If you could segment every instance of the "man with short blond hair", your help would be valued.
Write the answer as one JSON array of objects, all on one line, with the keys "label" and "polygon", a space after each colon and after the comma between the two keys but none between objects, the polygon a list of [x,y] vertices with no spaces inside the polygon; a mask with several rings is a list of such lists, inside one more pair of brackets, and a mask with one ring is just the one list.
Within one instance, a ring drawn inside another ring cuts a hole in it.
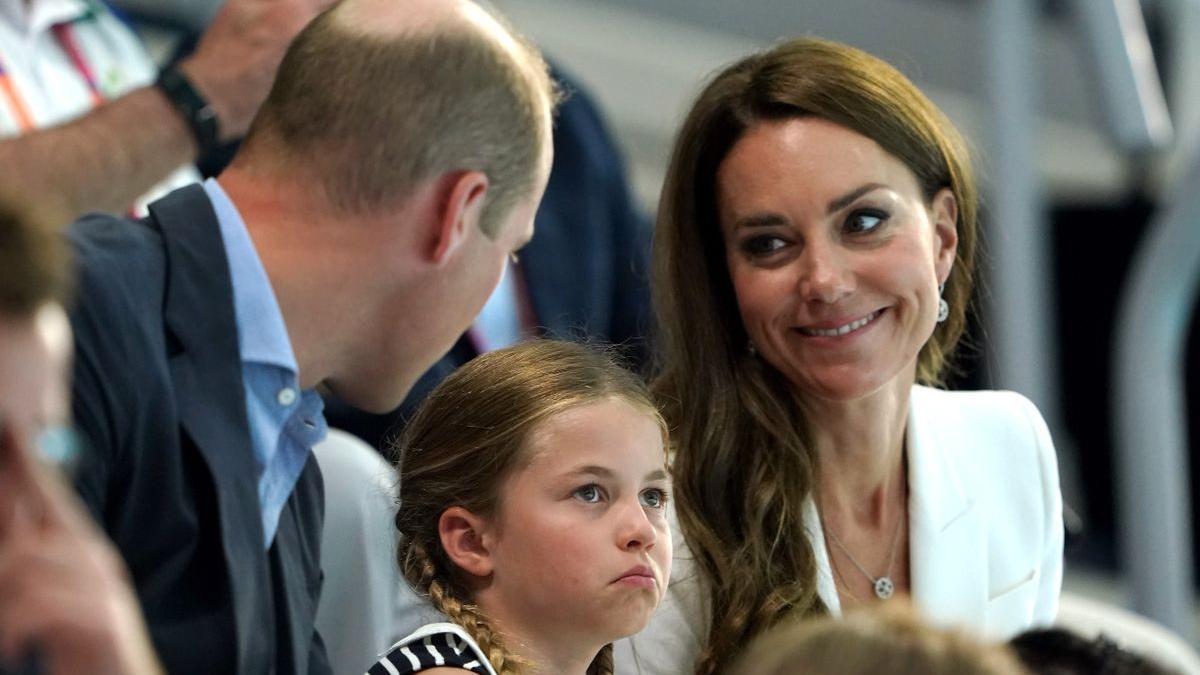
[{"label": "man with short blond hair", "polygon": [[313,621],[320,588],[321,477],[309,450],[325,433],[318,384],[360,407],[380,411],[394,409],[419,375],[454,343],[495,287],[508,256],[528,240],[551,160],[550,119],[555,97],[540,56],[506,26],[467,0],[347,0],[314,20],[294,41],[239,155],[218,179],[178,191],[153,204],[143,224],[101,215],[85,218],[70,229],[81,265],[82,299],[72,317],[78,338],[74,415],[99,458],[77,484],[130,566],[157,651],[170,673],[323,673],[329,670]]}]

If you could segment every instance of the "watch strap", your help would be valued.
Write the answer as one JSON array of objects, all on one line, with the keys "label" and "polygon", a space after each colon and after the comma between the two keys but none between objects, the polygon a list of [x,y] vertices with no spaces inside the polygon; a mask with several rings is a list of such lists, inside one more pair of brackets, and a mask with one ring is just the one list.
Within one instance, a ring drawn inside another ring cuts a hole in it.
[{"label": "watch strap", "polygon": [[200,156],[218,147],[218,119],[211,105],[196,89],[184,73],[172,65],[161,72],[155,84],[164,94],[189,127],[198,146]]}]

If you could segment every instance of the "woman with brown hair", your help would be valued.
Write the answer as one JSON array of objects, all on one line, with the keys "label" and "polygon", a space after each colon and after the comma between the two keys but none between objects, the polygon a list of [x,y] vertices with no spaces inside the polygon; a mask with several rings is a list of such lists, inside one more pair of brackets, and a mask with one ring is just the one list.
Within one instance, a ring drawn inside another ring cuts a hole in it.
[{"label": "woman with brown hair", "polygon": [[398,563],[409,585],[429,602],[436,618],[391,648],[368,672],[372,675],[478,673],[482,675],[613,675],[612,642],[643,629],[664,594],[671,564],[671,538],[665,513],[669,483],[666,466],[666,428],[639,379],[600,352],[575,343],[535,341],[479,356],[448,377],[431,394],[405,429],[399,462]]},{"label": "woman with brown hair", "polygon": [[1031,402],[1010,392],[953,393],[935,389],[964,330],[975,262],[977,196],[964,142],[942,113],[893,67],[855,48],[818,39],[798,39],[746,58],[719,73],[701,93],[679,134],[664,187],[654,245],[654,290],[663,347],[663,369],[654,387],[674,436],[672,464],[678,519],[684,538],[667,600],[650,625],[618,657],[633,673],[713,673],[724,668],[748,640],[785,618],[841,613],[843,607],[875,604],[903,594],[934,621],[964,624],[1001,637],[1053,618],[1061,581],[1062,521],[1055,455],[1045,424]]}]

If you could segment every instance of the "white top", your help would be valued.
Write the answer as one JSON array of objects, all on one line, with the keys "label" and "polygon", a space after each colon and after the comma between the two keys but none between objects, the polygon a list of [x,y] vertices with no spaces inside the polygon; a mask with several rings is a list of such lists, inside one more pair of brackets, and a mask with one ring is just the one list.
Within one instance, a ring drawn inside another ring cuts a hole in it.
[{"label": "white top", "polygon": [[[1056,457],[1047,427],[1032,402],[1013,392],[949,392],[916,386],[911,395],[907,436],[909,495],[909,546],[912,600],[920,611],[936,624],[966,627],[991,638],[1006,638],[1031,627],[1050,624],[1055,617],[1062,578],[1063,525]],[[676,675],[690,672],[707,634],[710,614],[706,592],[692,556],[676,526],[676,555],[667,596],[644,632],[616,644],[617,673],[630,674]],[[815,507],[811,501],[806,506],[805,527],[818,561],[817,589],[820,597],[836,617],[842,611]]]},{"label": "white top", "polygon": [[436,614],[405,626],[398,625],[397,614],[402,598],[405,603],[419,602],[401,576],[396,559],[397,534],[393,522],[396,510],[397,476],[392,466],[376,451],[358,438],[338,429],[330,429],[325,439],[313,447],[313,453],[320,467],[325,487],[325,513],[321,551],[321,567],[324,573],[324,584],[314,623],[322,637],[333,673],[361,673],[399,638],[425,623],[446,619]]},{"label": "white top", "polygon": [[[81,57],[93,74],[103,100],[110,100],[155,81],[157,68],[135,34],[101,3],[82,0],[33,0],[27,9],[24,0],[0,0],[0,78],[7,77],[11,90],[20,101],[14,101],[7,87],[0,87],[0,138],[18,135],[23,131],[16,107],[20,104],[26,109],[35,129],[55,126],[72,120],[91,110],[95,104],[88,80],[53,31],[54,24],[68,23]],[[139,201],[139,206],[171,190],[198,181],[199,173],[189,165],[178,169]]]}]

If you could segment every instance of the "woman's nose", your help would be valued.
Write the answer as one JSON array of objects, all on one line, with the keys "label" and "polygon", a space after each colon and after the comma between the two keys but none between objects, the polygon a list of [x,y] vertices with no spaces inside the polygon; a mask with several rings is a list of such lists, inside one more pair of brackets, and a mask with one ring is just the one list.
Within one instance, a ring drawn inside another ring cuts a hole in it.
[{"label": "woman's nose", "polygon": [[803,301],[830,304],[835,303],[851,291],[853,287],[852,275],[843,252],[830,242],[817,241],[808,243],[795,263],[799,268],[797,283],[797,292]]}]

